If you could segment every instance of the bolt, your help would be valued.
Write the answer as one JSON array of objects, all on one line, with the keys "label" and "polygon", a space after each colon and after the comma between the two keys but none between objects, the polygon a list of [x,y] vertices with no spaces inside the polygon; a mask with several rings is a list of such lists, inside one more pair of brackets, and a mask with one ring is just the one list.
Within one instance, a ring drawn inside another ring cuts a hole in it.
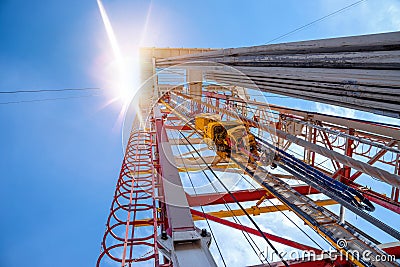
[{"label": "bolt", "polygon": [[161,235],[161,239],[166,240],[168,239],[168,235],[167,235],[166,231],[162,231]]},{"label": "bolt", "polygon": [[207,229],[202,229],[201,231],[201,235],[202,237],[206,237],[207,235]]}]

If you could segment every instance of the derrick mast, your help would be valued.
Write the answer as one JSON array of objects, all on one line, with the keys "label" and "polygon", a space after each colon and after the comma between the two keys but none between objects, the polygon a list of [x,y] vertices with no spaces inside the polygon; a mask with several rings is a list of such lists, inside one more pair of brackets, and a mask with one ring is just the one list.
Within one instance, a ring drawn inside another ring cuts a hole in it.
[{"label": "derrick mast", "polygon": [[[143,85],[132,105],[140,107],[134,110],[135,115],[102,244],[103,250],[98,261],[97,266],[228,266],[235,264],[228,257],[236,251],[226,251],[227,242],[221,242],[220,235],[229,235],[230,231],[241,231],[244,238],[241,242],[253,256],[246,265],[258,266],[399,266],[400,248],[399,218],[400,158],[400,128],[398,122],[400,115],[400,32],[391,33],[227,49],[143,48],[141,52]],[[287,106],[284,102],[271,104],[267,101],[275,96],[320,103],[357,110],[357,114],[379,114],[381,121],[353,118]],[[268,231],[260,218],[272,213],[295,226],[300,234],[286,238]],[[312,258],[286,258],[280,253],[290,249],[311,252],[319,256]],[[215,223],[226,226],[226,232],[216,231]],[[266,246],[275,254],[275,258],[260,248]],[[355,224],[351,216],[357,216],[363,223]]]}]

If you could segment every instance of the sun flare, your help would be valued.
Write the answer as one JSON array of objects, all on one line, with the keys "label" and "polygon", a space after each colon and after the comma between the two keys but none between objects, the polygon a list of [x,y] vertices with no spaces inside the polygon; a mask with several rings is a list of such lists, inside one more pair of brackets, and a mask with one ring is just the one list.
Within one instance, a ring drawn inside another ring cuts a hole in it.
[{"label": "sun flare", "polygon": [[134,84],[128,71],[130,68],[129,63],[126,59],[122,54],[120,46],[118,42],[113,28],[109,18],[101,0],[97,0],[97,2],[101,16],[107,35],[112,51],[114,58],[114,64],[113,68],[115,68],[117,77],[113,77],[116,81],[117,84],[113,85],[113,95],[116,97],[110,102],[115,102],[116,99],[122,101],[124,107],[130,100],[133,95],[133,88]]}]

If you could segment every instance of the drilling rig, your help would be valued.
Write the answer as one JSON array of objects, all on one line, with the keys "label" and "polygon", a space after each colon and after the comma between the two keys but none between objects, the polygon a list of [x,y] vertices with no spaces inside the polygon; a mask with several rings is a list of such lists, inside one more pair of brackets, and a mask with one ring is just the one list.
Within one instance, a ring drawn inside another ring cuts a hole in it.
[{"label": "drilling rig", "polygon": [[[399,200],[400,178],[400,126],[397,122],[400,117],[400,32],[224,49],[182,48],[141,48],[141,72],[142,86],[128,110],[126,136],[126,150],[102,241],[102,250],[96,266],[232,266],[233,262],[228,259],[236,251],[226,251],[226,243],[218,242],[220,235],[228,235],[234,231],[242,232],[244,238],[241,245],[256,255],[256,262],[249,261],[247,266],[399,266],[400,248],[399,222],[400,204]],[[295,227],[302,236],[288,237],[268,231],[260,218],[275,214]],[[333,106],[335,110],[351,110],[366,117],[350,117],[307,109],[316,104]],[[281,254],[281,247],[315,253],[315,257],[290,258]],[[273,97],[280,97],[282,103],[290,99],[304,104],[297,106],[272,103]],[[259,248],[266,246],[276,255],[275,260]],[[355,216],[363,223],[355,225],[349,218]],[[222,233],[216,224],[226,226]],[[326,253],[328,247],[332,253]]]}]

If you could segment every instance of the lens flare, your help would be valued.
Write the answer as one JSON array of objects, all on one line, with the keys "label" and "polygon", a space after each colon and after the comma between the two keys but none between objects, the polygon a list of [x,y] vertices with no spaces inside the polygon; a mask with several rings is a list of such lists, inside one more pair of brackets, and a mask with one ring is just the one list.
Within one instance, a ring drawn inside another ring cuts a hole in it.
[{"label": "lens flare", "polygon": [[116,89],[117,91],[118,98],[124,101],[128,101],[131,95],[130,92],[130,87],[127,71],[126,65],[122,56],[121,50],[119,45],[115,34],[109,18],[105,9],[101,1],[102,0],[97,0],[97,2],[103,23],[115,58],[115,62],[117,66],[118,72],[118,84]]},{"label": "lens flare", "polygon": [[117,60],[121,60],[122,59],[121,54],[116,37],[113,29],[108,16],[101,1],[99,0],[97,0],[98,5],[100,12],[110,43],[111,46],[115,56]]},{"label": "lens flare", "polygon": [[[105,78],[107,86],[113,88],[108,92],[112,94],[111,99],[104,104],[103,108],[112,104],[118,104],[118,108],[121,108],[115,127],[116,129],[120,125],[126,112],[131,112],[135,113],[140,122],[144,122],[138,102],[133,110],[127,111],[129,104],[139,92],[139,88],[141,88],[139,75],[140,71],[139,64],[139,48],[146,43],[152,43],[148,38],[148,30],[151,24],[150,20],[152,9],[152,1],[149,2],[145,18],[139,21],[129,21],[129,32],[126,27],[126,23],[118,26],[118,31],[125,32],[125,42],[119,42],[115,30],[115,25],[112,24],[108,13],[101,0],[97,0],[98,6],[101,17],[111,49],[111,54],[113,59],[108,66],[110,67],[108,73]],[[131,36],[135,38],[126,42],[126,36]],[[136,33],[132,35],[132,30]]]}]

